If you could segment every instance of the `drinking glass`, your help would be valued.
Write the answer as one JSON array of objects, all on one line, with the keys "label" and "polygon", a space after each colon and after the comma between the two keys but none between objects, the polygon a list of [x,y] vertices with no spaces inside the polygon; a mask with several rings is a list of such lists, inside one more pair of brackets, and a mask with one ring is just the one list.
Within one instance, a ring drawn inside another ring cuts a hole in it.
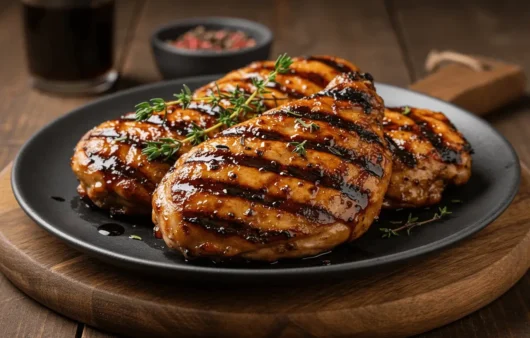
[{"label": "drinking glass", "polygon": [[113,41],[115,4],[113,0],[22,0],[26,51],[31,81],[34,87],[47,91],[62,93],[82,94],[103,92],[112,87],[117,78],[117,73],[113,67]]}]

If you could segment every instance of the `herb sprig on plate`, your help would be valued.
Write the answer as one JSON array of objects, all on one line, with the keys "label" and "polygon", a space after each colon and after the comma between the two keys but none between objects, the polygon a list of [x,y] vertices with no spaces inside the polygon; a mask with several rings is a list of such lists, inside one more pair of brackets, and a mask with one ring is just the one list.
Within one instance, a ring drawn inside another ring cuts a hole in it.
[{"label": "herb sprig on plate", "polygon": [[[378,228],[382,233],[382,238],[389,238],[399,236],[401,231],[406,231],[407,235],[410,235],[411,231],[416,227],[431,223],[452,214],[452,212],[447,209],[447,205],[443,207],[439,207],[439,211],[434,214],[432,218],[423,221],[419,221],[418,217],[413,217],[411,213],[410,213],[406,222],[402,225],[396,228]],[[400,224],[404,221],[399,221],[396,223]]]}]

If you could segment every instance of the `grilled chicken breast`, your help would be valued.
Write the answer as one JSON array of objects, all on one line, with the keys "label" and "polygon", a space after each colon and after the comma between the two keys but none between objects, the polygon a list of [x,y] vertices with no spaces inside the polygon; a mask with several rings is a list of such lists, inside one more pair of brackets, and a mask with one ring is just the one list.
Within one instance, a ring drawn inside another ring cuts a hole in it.
[{"label": "grilled chicken breast", "polygon": [[[153,190],[172,165],[163,159],[150,162],[141,151],[145,146],[145,141],[156,141],[163,138],[183,139],[192,129],[194,124],[206,129],[216,123],[218,111],[205,103],[192,103],[186,110],[177,105],[168,108],[167,122],[163,124],[163,113],[156,113],[146,121],[141,122],[135,121],[135,113],[129,113],[116,120],[105,122],[91,130],[83,137],[76,147],[71,162],[71,166],[80,183],[78,189],[80,195],[88,198],[100,208],[108,209],[113,213],[134,215],[151,213],[151,197]],[[325,87],[333,78],[341,73],[358,70],[356,66],[343,59],[326,56],[295,58],[288,74],[278,74],[275,82],[269,84],[264,103],[268,110],[286,102],[316,93]],[[237,88],[247,92],[253,91],[252,78],[265,78],[274,68],[274,61],[256,62],[245,68],[231,72],[218,81],[198,89],[194,94],[195,98],[205,97],[213,91],[232,92]],[[188,152],[192,145],[187,144],[179,150],[178,156]],[[247,114],[245,118],[251,118],[253,114]],[[229,102],[222,102],[226,107]]]},{"label": "grilled chicken breast", "polygon": [[181,157],[159,185],[153,197],[153,220],[159,227],[168,246],[180,250],[185,256],[228,257],[241,257],[246,259],[272,261],[282,258],[308,256],[329,250],[342,243],[356,239],[366,231],[380,211],[391,175],[392,157],[384,138],[382,124],[384,109],[383,101],[376,93],[369,74],[349,73],[337,77],[322,91],[308,98],[297,100],[225,130],[214,138],[197,146]]},{"label": "grilled chicken breast", "polygon": [[429,206],[440,202],[445,187],[449,184],[461,185],[467,182],[471,176],[472,152],[471,146],[460,132],[453,125],[444,114],[425,109],[403,107],[399,108],[386,108],[384,122],[385,137],[394,156],[392,178],[385,199],[385,207],[392,208]]}]

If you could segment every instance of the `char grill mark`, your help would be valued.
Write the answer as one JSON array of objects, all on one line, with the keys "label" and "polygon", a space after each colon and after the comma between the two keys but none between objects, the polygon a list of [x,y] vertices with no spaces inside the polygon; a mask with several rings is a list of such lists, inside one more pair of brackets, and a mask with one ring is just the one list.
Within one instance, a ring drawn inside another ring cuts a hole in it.
[{"label": "char grill mark", "polygon": [[309,97],[312,98],[326,96],[331,97],[335,100],[349,101],[349,102],[357,104],[361,106],[366,114],[370,114],[373,108],[372,104],[374,97],[368,93],[351,87],[340,88],[334,87],[334,88],[320,92]]},{"label": "char grill mark", "polygon": [[96,169],[104,174],[105,180],[108,184],[108,181],[112,182],[117,181],[117,178],[121,177],[125,177],[133,180],[144,186],[151,191],[154,190],[155,186],[148,178],[135,168],[122,162],[116,155],[103,157],[98,154],[86,154],[90,161],[90,165],[97,165]]},{"label": "char grill mark", "polygon": [[[297,99],[301,98],[305,96],[305,94],[297,91],[295,89],[289,88],[287,86],[280,84],[277,82],[271,82],[267,85],[267,89],[268,88],[274,89],[284,94],[289,96],[292,99]],[[234,83],[234,82],[247,84],[251,84],[252,83],[252,79],[250,76],[249,78],[241,79],[234,79],[230,80],[230,83]],[[246,94],[250,94],[253,92],[249,89],[240,87],[240,89],[245,90]]]},{"label": "char grill mark", "polygon": [[357,71],[354,69],[352,69],[348,66],[347,65],[337,61],[337,60],[330,58],[326,58],[314,56],[306,58],[306,60],[311,61],[317,61],[330,67],[334,69],[340,73],[345,73]]},{"label": "char grill mark", "polygon": [[225,163],[229,163],[239,166],[244,166],[258,169],[262,171],[272,172],[284,176],[288,176],[309,182],[319,181],[321,186],[333,189],[338,191],[346,197],[354,201],[363,208],[367,206],[370,196],[369,192],[364,191],[358,186],[350,184],[344,181],[340,173],[334,175],[327,172],[321,168],[313,166],[300,167],[292,165],[284,165],[260,157],[241,154],[235,154],[224,151],[217,150],[214,152],[210,152],[195,154],[187,158],[186,163],[207,163],[211,166],[217,167]]},{"label": "char grill mark", "polygon": [[439,155],[441,159],[444,163],[459,164],[462,162],[460,153],[456,150],[447,145],[442,136],[439,135],[433,131],[431,125],[427,122],[421,119],[419,119],[411,113],[408,117],[412,119],[416,124],[419,128],[421,135],[431,143],[436,150]]},{"label": "char grill mark", "polygon": [[217,235],[226,236],[238,236],[252,243],[266,244],[272,242],[290,239],[296,236],[292,231],[284,230],[262,230],[258,228],[254,228],[243,222],[235,220],[226,220],[214,215],[187,211],[183,213],[183,221],[200,227],[207,231],[216,233]]},{"label": "char grill mark", "polygon": [[299,136],[291,137],[273,131],[261,129],[257,127],[250,126],[248,129],[246,126],[239,126],[224,130],[221,135],[228,137],[238,137],[251,138],[253,137],[273,141],[282,141],[286,143],[295,142],[301,142],[306,141],[305,148],[319,151],[334,155],[356,165],[371,175],[381,178],[383,175],[383,169],[380,163],[373,163],[366,157],[362,156],[358,156],[354,150],[343,148],[338,146],[331,140],[307,140],[300,137]]},{"label": "char grill mark", "polygon": [[[280,196],[270,196],[262,189],[258,190],[238,184],[231,184],[224,182],[219,182],[207,179],[185,179],[176,184],[172,188],[173,194],[182,193],[187,193],[191,190],[195,190],[208,193],[207,194],[228,196],[260,204],[290,213],[296,215],[304,216],[309,221],[324,225],[335,222],[336,218],[326,209],[303,203],[298,203]],[[350,222],[354,220],[342,220]],[[249,216],[249,221],[253,220]]]},{"label": "char grill mark", "polygon": [[[284,76],[297,77],[302,78],[322,88],[326,86],[330,82],[321,75],[317,73],[311,72],[307,72],[291,68],[290,68],[288,72],[280,75]],[[274,66],[267,66],[262,64],[259,66],[252,69],[256,71],[263,70],[274,71]]]},{"label": "char grill mark", "polygon": [[364,141],[371,143],[375,143],[383,146],[382,142],[377,134],[353,122],[344,119],[339,116],[323,111],[312,111],[310,107],[304,106],[297,106],[292,109],[288,108],[275,111],[267,115],[275,115],[294,116],[288,112],[299,113],[303,119],[305,118],[318,121],[325,122],[334,127],[354,132]]},{"label": "char grill mark", "polygon": [[398,146],[393,140],[392,138],[385,134],[385,138],[387,142],[389,149],[395,157],[401,161],[402,163],[411,168],[412,168],[416,167],[417,163],[417,161],[413,153],[403,148]]}]

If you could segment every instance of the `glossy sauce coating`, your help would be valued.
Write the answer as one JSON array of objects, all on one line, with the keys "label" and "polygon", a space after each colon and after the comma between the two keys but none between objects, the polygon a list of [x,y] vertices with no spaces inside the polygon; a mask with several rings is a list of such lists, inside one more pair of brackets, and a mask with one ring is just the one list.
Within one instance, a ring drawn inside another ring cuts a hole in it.
[{"label": "glossy sauce coating", "polygon": [[[80,182],[78,190],[81,195],[88,198],[99,207],[120,214],[149,214],[151,210],[151,197],[153,190],[176,159],[167,160],[159,159],[150,162],[141,151],[145,146],[145,141],[156,141],[162,138],[183,139],[191,131],[194,123],[204,129],[216,124],[219,110],[206,103],[193,102],[186,110],[177,105],[169,107],[166,124],[161,113],[156,113],[146,121],[136,122],[134,113],[127,113],[119,119],[105,122],[88,132],[77,145],[71,164],[73,170]],[[265,108],[269,109],[301,97],[310,95],[319,91],[344,69],[357,70],[355,66],[345,60],[327,56],[321,56],[312,58],[295,58],[287,74],[279,74],[276,78],[276,82],[270,84],[264,100]],[[273,60],[254,63],[244,68],[231,72],[221,79],[197,90],[194,94],[195,98],[205,97],[218,90],[225,93],[231,92],[238,88],[248,93],[253,92],[252,78],[265,78],[274,68]],[[185,144],[178,153],[178,157],[190,150],[192,145]],[[254,114],[248,112],[241,120],[252,118]],[[222,102],[225,107],[229,106],[229,102]],[[216,133],[210,133],[210,138]]]},{"label": "glossy sauce coating", "polygon": [[[339,76],[329,84],[327,89],[307,98],[295,101],[223,131],[214,138],[194,148],[178,160],[172,172],[166,175],[153,196],[153,220],[160,228],[167,245],[189,256],[232,257],[237,256],[249,259],[273,261],[280,258],[310,256],[330,249],[343,242],[354,240],[365,232],[379,213],[391,174],[391,154],[387,148],[382,129],[384,106],[382,99],[376,94],[370,76],[359,73],[350,73]],[[304,152],[295,153],[293,142],[305,142]],[[314,129],[303,126],[313,123],[319,127]]]},{"label": "glossy sauce coating", "polygon": [[385,207],[393,208],[406,207],[420,207],[432,205],[440,202],[445,187],[449,184],[461,185],[467,182],[471,176],[472,152],[471,146],[465,138],[443,114],[425,109],[415,108],[408,108],[408,113],[404,115],[405,107],[386,109],[383,123],[387,140],[394,156],[393,174],[385,201]]}]

